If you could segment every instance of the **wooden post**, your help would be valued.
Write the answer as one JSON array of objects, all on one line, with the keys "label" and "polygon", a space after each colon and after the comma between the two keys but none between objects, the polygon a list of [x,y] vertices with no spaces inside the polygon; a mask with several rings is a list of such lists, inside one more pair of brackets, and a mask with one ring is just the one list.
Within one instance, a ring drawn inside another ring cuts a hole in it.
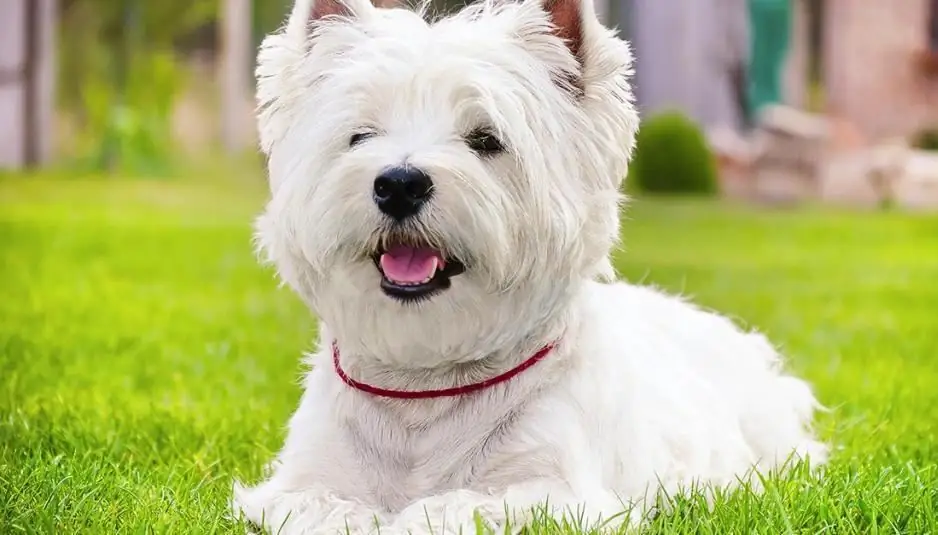
[{"label": "wooden post", "polygon": [[24,13],[25,42],[22,65],[22,102],[24,113],[22,130],[23,134],[23,164],[28,167],[36,165],[38,158],[38,98],[40,91],[38,84],[38,71],[41,50],[40,9],[40,2],[27,0]]},{"label": "wooden post", "polygon": [[34,74],[33,84],[36,94],[34,100],[35,109],[33,113],[35,123],[34,130],[36,137],[33,142],[34,163],[40,165],[49,163],[53,158],[55,150],[56,116],[56,84],[57,56],[55,52],[57,47],[58,17],[58,0],[38,0],[36,40],[37,54],[37,62],[33,70]]},{"label": "wooden post", "polygon": [[250,103],[252,34],[251,17],[251,0],[221,0],[221,51],[219,80],[221,101],[221,139],[227,153],[236,154],[249,146],[252,138],[252,129],[248,112]]},{"label": "wooden post", "polygon": [[784,65],[783,82],[783,102],[791,106],[804,109],[808,107],[809,101],[808,97],[810,85],[813,81],[811,75],[811,56],[814,52],[812,40],[812,25],[817,22],[811,19],[811,14],[818,11],[809,8],[808,3],[814,3],[820,0],[795,0],[792,4],[791,41],[789,52]]}]

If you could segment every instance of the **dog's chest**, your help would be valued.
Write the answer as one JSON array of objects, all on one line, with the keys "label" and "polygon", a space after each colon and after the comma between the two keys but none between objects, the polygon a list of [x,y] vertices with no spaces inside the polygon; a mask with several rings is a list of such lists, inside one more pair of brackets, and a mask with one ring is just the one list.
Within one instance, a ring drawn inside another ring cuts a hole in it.
[{"label": "dog's chest", "polygon": [[501,444],[519,418],[519,410],[486,411],[469,404],[449,411],[443,416],[422,421],[405,418],[394,411],[379,411],[348,423],[347,429],[362,467],[374,501],[389,512],[397,512],[416,499],[454,489],[469,488],[498,450]]}]

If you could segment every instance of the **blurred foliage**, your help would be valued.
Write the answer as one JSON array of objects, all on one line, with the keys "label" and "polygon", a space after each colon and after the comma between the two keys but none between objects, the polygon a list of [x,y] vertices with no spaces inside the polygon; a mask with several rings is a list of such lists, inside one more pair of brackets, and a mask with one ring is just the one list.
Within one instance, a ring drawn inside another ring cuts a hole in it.
[{"label": "blurred foliage", "polygon": [[[165,175],[177,156],[172,127],[173,112],[179,98],[191,82],[190,61],[195,54],[212,61],[218,46],[221,0],[61,0],[59,28],[59,105],[68,121],[74,124],[74,135],[67,141],[69,154],[78,158],[71,166],[81,171],[107,171],[123,175]],[[258,46],[264,35],[283,25],[293,0],[252,0],[253,42]],[[438,14],[451,13],[466,4],[469,0],[438,0],[432,3]]]},{"label": "blurred foliage", "polygon": [[912,144],[915,148],[931,151],[938,151],[938,126],[920,131],[913,137]]},{"label": "blurred foliage", "polygon": [[[59,40],[60,107],[76,124],[77,138],[70,140],[72,151],[84,165],[93,169],[147,174],[162,173],[171,163],[174,151],[171,124],[173,107],[187,83],[186,57],[196,51],[215,52],[221,0],[62,0]],[[287,13],[289,0],[255,0],[253,13],[254,39],[258,42],[261,35],[278,27]]]},{"label": "blurred foliage", "polygon": [[652,116],[643,122],[637,136],[635,153],[629,168],[628,182],[637,192],[656,193],[710,195],[717,192],[718,184],[716,161],[700,128],[690,119],[681,113],[669,111]]}]

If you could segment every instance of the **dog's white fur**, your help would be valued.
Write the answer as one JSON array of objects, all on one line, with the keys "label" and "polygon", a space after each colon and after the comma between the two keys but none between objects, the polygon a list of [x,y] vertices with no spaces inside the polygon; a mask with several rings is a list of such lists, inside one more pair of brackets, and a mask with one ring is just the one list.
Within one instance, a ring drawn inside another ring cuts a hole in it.
[{"label": "dog's white fur", "polygon": [[[272,197],[256,228],[259,245],[282,277],[320,317],[320,346],[284,446],[267,481],[252,489],[236,487],[235,508],[253,522],[280,533],[368,532],[379,522],[383,533],[472,531],[474,512],[494,527],[521,521],[538,504],[581,515],[581,521],[609,520],[634,502],[696,482],[723,486],[745,476],[751,468],[772,469],[792,453],[821,462],[827,451],[808,429],[817,403],[806,383],[782,372],[778,354],[762,335],[742,331],[727,319],[651,289],[611,281],[610,253],[618,237],[619,190],[639,123],[627,82],[632,57],[626,44],[600,25],[588,0],[485,2],[433,23],[407,9],[379,9],[363,0],[298,0],[284,30],[265,39],[258,58],[259,137],[268,161]],[[379,169],[405,161],[430,173],[435,195],[410,230],[468,265],[445,292],[419,304],[400,304],[379,290],[379,273],[369,258],[389,226],[372,201],[372,184]],[[471,396],[425,400],[389,400],[346,387],[331,367],[331,341],[336,340],[349,376],[385,388],[421,390],[478,382],[517,365],[546,343],[558,344],[545,360],[508,382]],[[460,137],[479,124],[494,128],[509,147],[506,154],[483,158],[472,152]],[[579,55],[561,37],[572,7],[578,15]],[[350,150],[348,137],[364,126],[379,134]]]}]

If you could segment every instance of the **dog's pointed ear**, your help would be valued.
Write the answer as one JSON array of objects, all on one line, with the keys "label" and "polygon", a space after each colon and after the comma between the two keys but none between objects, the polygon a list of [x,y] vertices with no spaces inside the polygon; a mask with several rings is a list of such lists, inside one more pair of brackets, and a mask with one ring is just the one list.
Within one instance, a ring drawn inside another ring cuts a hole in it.
[{"label": "dog's pointed ear", "polygon": [[346,17],[354,15],[353,8],[342,0],[314,0],[307,18],[312,22],[319,20],[329,16],[344,16]]},{"label": "dog's pointed ear", "polygon": [[590,52],[592,40],[602,28],[592,4],[593,0],[533,0],[547,17],[549,24],[548,32],[561,39],[572,57],[574,64],[565,58],[545,59],[559,69],[553,73],[557,84],[569,91],[575,97],[581,97],[585,91],[584,82],[592,60]]},{"label": "dog's pointed ear", "polygon": [[542,0],[542,7],[547,14],[553,27],[553,33],[564,41],[569,51],[582,67],[583,61],[584,27],[584,16],[592,13],[584,13],[584,0]]},{"label": "dog's pointed ear", "polygon": [[287,25],[287,33],[296,38],[305,38],[312,23],[331,17],[341,17],[351,19],[357,19],[370,16],[376,8],[389,8],[394,7],[398,4],[397,0],[340,0],[295,0]]},{"label": "dog's pointed ear", "polygon": [[391,8],[396,7],[399,3],[395,0],[314,0],[308,16],[309,21],[318,20],[331,15],[350,17],[360,16],[370,11],[369,7],[384,8]]}]

